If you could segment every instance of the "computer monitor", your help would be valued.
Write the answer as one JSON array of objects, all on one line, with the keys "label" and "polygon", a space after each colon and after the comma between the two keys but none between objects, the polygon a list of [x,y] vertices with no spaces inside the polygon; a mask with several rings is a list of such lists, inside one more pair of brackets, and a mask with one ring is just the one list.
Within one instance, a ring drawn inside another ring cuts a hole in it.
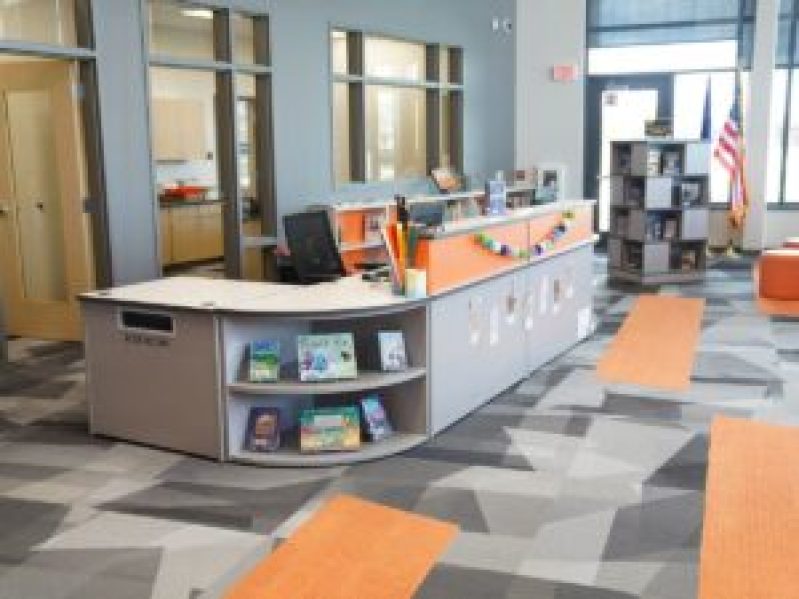
[{"label": "computer monitor", "polygon": [[332,230],[327,212],[323,210],[298,213],[284,216],[284,228],[293,266],[301,284],[311,284],[335,280],[345,275],[346,273]]}]

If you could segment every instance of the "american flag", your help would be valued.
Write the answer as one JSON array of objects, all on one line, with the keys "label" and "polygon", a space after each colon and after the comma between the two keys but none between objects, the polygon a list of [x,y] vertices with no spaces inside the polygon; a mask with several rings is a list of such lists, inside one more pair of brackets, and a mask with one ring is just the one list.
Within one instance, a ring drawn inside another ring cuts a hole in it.
[{"label": "american flag", "polygon": [[745,172],[745,150],[743,124],[741,114],[741,93],[740,78],[739,75],[736,79],[735,97],[730,113],[719,134],[714,151],[714,156],[729,174],[730,182],[730,220],[734,227],[741,228],[745,220],[749,204],[749,200]]}]

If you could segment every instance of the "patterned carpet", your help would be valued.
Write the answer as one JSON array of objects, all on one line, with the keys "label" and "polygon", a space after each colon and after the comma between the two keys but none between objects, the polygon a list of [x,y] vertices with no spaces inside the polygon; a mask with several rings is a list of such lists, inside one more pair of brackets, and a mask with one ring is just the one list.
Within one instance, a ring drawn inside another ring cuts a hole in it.
[{"label": "patterned carpet", "polygon": [[598,357],[623,320],[633,298],[632,291],[606,286],[603,261],[597,260],[596,308],[600,324],[597,335],[426,445],[400,457],[354,467],[319,470],[266,470],[219,464],[133,445],[92,438],[87,434],[80,346],[14,340],[10,348],[12,365],[0,372],[0,593],[1,599],[193,599],[218,597],[226,584],[288,535],[327,496],[343,492],[458,523],[463,530],[416,596],[421,599],[684,599],[695,596],[709,423],[717,413],[799,424],[799,321],[761,317],[752,306],[750,270],[732,264],[711,272],[706,283],[651,291],[707,298],[708,304],[691,390],[681,394],[599,383],[592,369]]}]

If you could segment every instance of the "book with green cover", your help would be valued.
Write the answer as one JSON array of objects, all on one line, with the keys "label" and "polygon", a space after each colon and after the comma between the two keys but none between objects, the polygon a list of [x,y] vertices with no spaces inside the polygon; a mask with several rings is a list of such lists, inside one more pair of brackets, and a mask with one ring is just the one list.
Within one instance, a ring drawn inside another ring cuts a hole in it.
[{"label": "book with green cover", "polygon": [[258,383],[263,382],[273,382],[279,379],[281,363],[280,345],[279,341],[271,340],[264,340],[250,343],[249,352],[249,378],[250,382]]},{"label": "book with green cover", "polygon": [[351,451],[359,449],[361,444],[361,430],[359,409],[353,405],[344,407],[324,408],[318,408],[303,410],[300,417],[300,448],[302,452]]},{"label": "book with green cover", "polygon": [[300,380],[304,382],[325,381],[357,378],[357,368],[353,333],[342,333],[340,334],[300,335],[297,340],[299,369]]}]

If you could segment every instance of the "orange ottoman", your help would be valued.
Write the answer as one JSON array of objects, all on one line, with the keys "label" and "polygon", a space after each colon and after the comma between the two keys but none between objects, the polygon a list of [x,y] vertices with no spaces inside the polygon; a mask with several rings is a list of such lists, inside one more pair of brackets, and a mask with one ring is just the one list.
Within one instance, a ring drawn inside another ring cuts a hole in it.
[{"label": "orange ottoman", "polygon": [[799,300],[799,251],[788,249],[766,250],[760,258],[759,267],[759,293],[760,297],[773,300]]},{"label": "orange ottoman", "polygon": [[792,237],[787,239],[786,239],[783,245],[784,248],[793,249],[799,250],[799,237]]}]

